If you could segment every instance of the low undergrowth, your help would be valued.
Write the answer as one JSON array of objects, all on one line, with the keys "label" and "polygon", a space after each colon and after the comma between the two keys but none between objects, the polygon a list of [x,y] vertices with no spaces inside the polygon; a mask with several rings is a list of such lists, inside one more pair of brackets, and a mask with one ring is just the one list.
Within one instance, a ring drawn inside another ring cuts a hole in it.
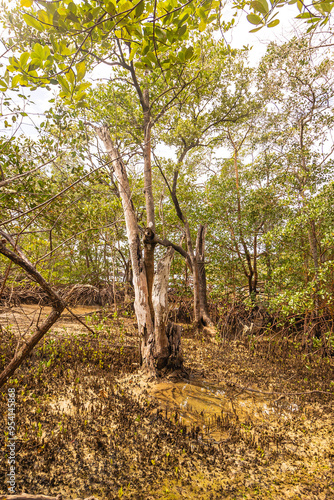
[{"label": "low undergrowth", "polygon": [[[316,348],[309,354],[289,339],[273,344],[270,337],[245,335],[236,339],[214,338],[205,331],[198,334],[188,325],[183,325],[185,363],[192,376],[212,381],[232,398],[251,388],[263,392],[279,391],[268,398],[270,403],[277,401],[287,408],[294,404],[297,411],[241,423],[236,417],[223,420],[224,436],[219,442],[202,439],[197,427],[181,424],[175,412],[165,412],[149,394],[154,382],[147,382],[143,390],[142,376],[138,372],[139,362],[136,336],[128,318],[93,316],[89,322],[99,333],[71,335],[71,324],[59,335],[54,334],[39,346],[1,392],[1,428],[6,429],[7,388],[15,387],[17,400],[16,423],[17,490],[35,494],[63,494],[65,498],[95,496],[101,499],[127,498],[136,500],[163,499],[201,499],[284,498],[329,499],[334,497],[332,462],[334,457],[333,420],[334,367],[333,358],[321,356]],[[3,329],[3,340],[0,347],[0,369],[9,361],[15,346],[15,335],[8,329]],[[6,493],[7,465],[5,456],[0,469],[0,493]],[[5,449],[7,437],[3,432],[0,437],[1,447]]]}]

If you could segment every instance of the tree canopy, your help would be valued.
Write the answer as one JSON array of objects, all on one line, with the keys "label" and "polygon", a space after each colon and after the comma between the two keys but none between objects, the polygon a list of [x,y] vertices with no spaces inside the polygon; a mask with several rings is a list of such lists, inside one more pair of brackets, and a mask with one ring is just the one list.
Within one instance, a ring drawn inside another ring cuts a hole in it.
[{"label": "tree canopy", "polygon": [[[241,300],[251,308],[260,306],[283,315],[320,313],[332,309],[333,243],[331,198],[333,189],[333,60],[319,34],[330,18],[332,3],[297,4],[300,19],[306,19],[305,32],[283,44],[272,43],[256,69],[248,64],[248,49],[235,50],[218,34],[233,28],[234,21],[225,21],[223,5],[216,1],[116,2],[43,2],[24,0],[10,12],[1,15],[8,31],[3,43],[9,55],[0,83],[3,91],[3,124],[16,133],[2,135],[1,194],[2,230],[9,243],[20,242],[31,262],[50,283],[126,283],[135,290],[135,307],[142,343],[142,358],[153,356],[155,366],[162,366],[170,355],[166,313],[156,297],[169,285],[164,277],[170,271],[174,288],[193,294],[195,322],[199,328],[211,324],[208,300]],[[41,87],[50,93],[50,107],[32,138],[20,133],[20,121],[28,116],[29,101]],[[251,9],[247,19],[258,28],[277,26],[276,11],[287,2],[232,3],[236,11]],[[15,277],[5,258],[1,262],[4,282]],[[13,104],[14,95],[22,99],[22,105]],[[315,36],[319,45],[312,45]]]}]

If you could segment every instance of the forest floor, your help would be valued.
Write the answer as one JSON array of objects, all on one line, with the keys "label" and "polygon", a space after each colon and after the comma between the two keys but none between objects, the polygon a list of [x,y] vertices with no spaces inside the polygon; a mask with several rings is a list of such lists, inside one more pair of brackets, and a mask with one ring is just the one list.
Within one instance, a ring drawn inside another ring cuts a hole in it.
[{"label": "forest floor", "polygon": [[[189,373],[189,379],[147,381],[139,372],[138,341],[134,319],[130,315],[118,318],[102,310],[95,313],[92,308],[75,312],[82,314],[90,312],[86,319],[96,335],[89,332],[65,315],[2,391],[0,401],[1,429],[0,442],[3,450],[6,444],[8,386],[16,390],[16,491],[34,494],[63,494],[64,498],[87,497],[93,495],[98,499],[132,499],[136,500],[181,499],[334,499],[334,358],[321,358],[315,350],[307,353],[301,351],[300,344],[289,339],[275,340],[264,337],[246,337],[220,340],[211,330],[196,334],[189,325],[183,325],[183,346],[185,365]],[[0,370],[10,358],[18,331],[28,324],[29,315],[33,314],[33,306],[23,306],[23,310],[0,310],[0,323],[2,330]],[[0,493],[7,494],[6,477],[8,467],[6,456],[2,454],[0,469]],[[25,307],[26,322],[19,319]]]}]

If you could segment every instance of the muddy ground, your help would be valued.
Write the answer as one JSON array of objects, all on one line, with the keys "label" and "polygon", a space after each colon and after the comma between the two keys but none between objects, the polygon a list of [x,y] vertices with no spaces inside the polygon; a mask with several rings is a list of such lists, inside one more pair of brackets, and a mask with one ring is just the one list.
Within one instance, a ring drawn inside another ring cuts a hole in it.
[{"label": "muddy ground", "polygon": [[[147,381],[138,373],[138,341],[134,319],[130,315],[119,317],[107,310],[82,309],[75,312],[87,320],[95,335],[86,330],[66,314],[2,391],[0,400],[1,430],[0,440],[2,451],[7,449],[7,389],[14,386],[16,393],[16,491],[37,494],[62,494],[66,498],[94,496],[99,499],[133,499],[137,500],[162,499],[334,499],[334,357],[322,358],[315,348],[304,352],[298,340],[248,336],[221,340],[212,330],[196,334],[189,325],[183,325],[183,344],[185,364],[190,378]],[[32,319],[37,322],[38,316],[31,305],[20,309],[0,310],[1,335],[0,370],[11,357],[18,334],[28,334]],[[7,494],[6,475],[8,471],[7,457],[2,453],[0,469],[0,493]]]}]

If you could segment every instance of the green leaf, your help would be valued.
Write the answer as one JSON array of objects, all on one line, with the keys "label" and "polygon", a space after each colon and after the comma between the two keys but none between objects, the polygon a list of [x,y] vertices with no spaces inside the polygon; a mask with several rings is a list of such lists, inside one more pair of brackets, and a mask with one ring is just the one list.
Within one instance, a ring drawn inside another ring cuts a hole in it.
[{"label": "green leaf", "polygon": [[91,87],[92,84],[89,82],[85,82],[81,83],[77,88],[77,91],[80,92],[84,91],[85,90],[90,87]]},{"label": "green leaf", "polygon": [[131,51],[129,56],[129,60],[132,61],[135,55],[140,47],[139,44],[135,44]]},{"label": "green leaf", "polygon": [[278,25],[280,22],[281,21],[277,19],[273,21],[271,21],[267,26],[269,27],[267,28],[271,28]]},{"label": "green leaf", "polygon": [[297,17],[296,15],[296,18],[303,19],[308,19],[312,17],[312,16],[309,12],[305,12],[301,14],[300,13]]},{"label": "green leaf", "polygon": [[[259,0],[262,5],[265,9],[267,13],[269,12],[269,8],[268,5],[267,0]],[[282,0],[284,1],[286,0]]]},{"label": "green leaf", "polygon": [[62,7],[59,7],[57,10],[58,14],[61,16],[67,16],[68,12],[68,10]]},{"label": "green leaf", "polygon": [[135,67],[139,69],[143,69],[145,68],[145,64],[142,64],[144,63],[137,61],[139,62],[135,62],[134,65]]},{"label": "green leaf", "polygon": [[77,77],[77,81],[81,81],[84,77],[86,72],[85,62],[83,61],[80,62],[76,64]]},{"label": "green leaf", "polygon": [[187,48],[185,52],[185,59],[187,60],[191,59],[194,53],[193,47],[191,46]]},{"label": "green leaf", "polygon": [[46,60],[47,60],[50,55],[50,48],[48,46],[44,46],[43,51],[43,59]]},{"label": "green leaf", "polygon": [[159,40],[165,41],[166,37],[166,33],[158,27],[155,27],[155,31],[154,33],[156,38],[161,39]]},{"label": "green leaf", "polygon": [[75,82],[75,75],[73,70],[71,69],[65,74],[66,78],[70,83],[71,84],[73,85]]},{"label": "green leaf", "polygon": [[185,54],[183,50],[182,50],[178,53],[178,57],[181,62],[184,62],[185,60]]},{"label": "green leaf", "polygon": [[86,97],[87,97],[87,96],[86,92],[79,92],[74,95],[74,99],[77,101],[81,101],[82,100]]},{"label": "green leaf", "polygon": [[11,84],[11,88],[13,88],[17,87],[21,80],[21,75],[15,75],[12,80]]},{"label": "green leaf", "polygon": [[185,24],[179,28],[177,32],[178,36],[181,37],[186,33],[187,29],[187,25]]},{"label": "green leaf", "polygon": [[142,50],[142,54],[143,56],[147,54],[150,49],[150,45],[146,42],[144,41],[143,47]]},{"label": "green leaf", "polygon": [[137,18],[141,16],[144,10],[145,6],[144,0],[142,0],[137,6],[135,10],[135,15]]},{"label": "green leaf", "polygon": [[156,64],[157,62],[155,55],[153,52],[148,52],[146,57],[153,63]]},{"label": "green leaf", "polygon": [[61,42],[58,49],[59,54],[66,56],[71,54],[71,51],[64,41],[61,41]]},{"label": "green leaf", "polygon": [[27,25],[30,26],[39,31],[44,31],[44,28],[42,24],[36,19],[32,16],[28,14],[24,14],[22,17]]},{"label": "green leaf", "polygon": [[250,23],[255,25],[262,24],[262,22],[261,18],[257,15],[253,14],[249,14],[248,16],[247,14],[247,19]]},{"label": "green leaf", "polygon": [[201,21],[199,24],[199,27],[198,28],[200,32],[203,32],[206,28],[206,22],[202,20]]},{"label": "green leaf", "polygon": [[43,63],[42,62],[40,58],[33,57],[30,63],[29,68],[29,72],[31,71],[31,67],[37,68],[35,67],[41,67]]},{"label": "green leaf", "polygon": [[197,11],[197,13],[201,19],[201,20],[206,21],[207,15],[207,10],[202,7],[200,7]]},{"label": "green leaf", "polygon": [[42,46],[38,43],[35,43],[33,47],[33,50],[34,52],[37,56],[38,57],[43,60],[44,58],[44,50]]},{"label": "green leaf", "polygon": [[322,14],[329,13],[331,12],[334,6],[333,2],[322,2],[319,4],[314,4],[315,9]]},{"label": "green leaf", "polygon": [[21,7],[25,7],[27,8],[31,7],[32,3],[33,5],[33,0],[21,0]]},{"label": "green leaf", "polygon": [[41,9],[37,11],[38,19],[43,23],[52,25],[52,15]]},{"label": "green leaf", "polygon": [[269,5],[265,6],[259,1],[252,1],[250,4],[253,9],[258,12],[265,15],[269,12],[268,6]]},{"label": "green leaf", "polygon": [[58,77],[58,81],[60,84],[63,90],[66,94],[69,94],[70,92],[70,88],[67,81],[66,82],[65,78],[59,75]]},{"label": "green leaf", "polygon": [[153,69],[151,62],[148,57],[147,55],[143,57],[142,56],[142,61],[145,65],[147,67],[150,69]]},{"label": "green leaf", "polygon": [[77,7],[75,3],[74,2],[70,2],[67,7],[68,7],[68,11],[69,10],[74,14],[78,13],[77,12]]},{"label": "green leaf", "polygon": [[30,57],[30,53],[26,52],[22,54],[21,53],[20,60],[20,65],[23,69],[25,68],[28,61]]},{"label": "green leaf", "polygon": [[108,14],[113,15],[111,16],[115,15],[116,11],[116,7],[115,6],[112,2],[109,2],[105,4],[104,7]]}]

